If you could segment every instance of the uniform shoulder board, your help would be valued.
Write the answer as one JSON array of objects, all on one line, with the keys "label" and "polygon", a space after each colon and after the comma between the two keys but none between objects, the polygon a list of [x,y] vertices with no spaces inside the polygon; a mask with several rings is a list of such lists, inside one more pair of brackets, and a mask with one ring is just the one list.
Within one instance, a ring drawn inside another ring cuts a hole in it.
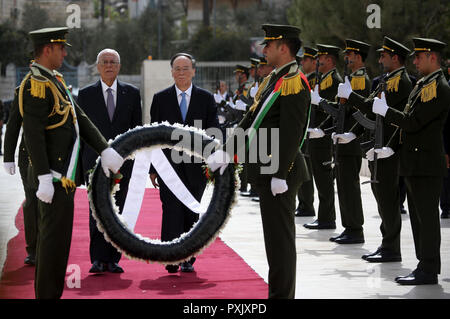
[{"label": "uniform shoulder board", "polygon": [[[364,90],[365,88],[366,79],[364,71],[360,71],[364,74],[362,75],[352,76],[351,80],[351,84],[352,90]],[[360,72],[359,70],[357,73]]]},{"label": "uniform shoulder board", "polygon": [[333,79],[331,71],[324,79],[320,81],[320,90],[322,91],[327,89],[328,88],[332,86],[333,83]]},{"label": "uniform shoulder board", "polygon": [[428,102],[437,97],[437,90],[438,78],[439,78],[441,74],[440,72],[433,76],[432,76],[422,88],[421,91],[421,102]]},{"label": "uniform shoulder board", "polygon": [[49,85],[49,79],[41,74],[38,68],[34,67],[30,67],[31,71],[30,83],[31,85],[30,94],[35,97],[45,99],[45,93],[46,89]]},{"label": "uniform shoulder board", "polygon": [[285,77],[284,75],[283,79],[280,90],[281,90],[281,96],[284,96],[293,94],[297,94],[301,91],[305,89],[304,88],[301,77],[300,73],[297,69],[297,72],[293,73],[288,73]]},{"label": "uniform shoulder board", "polygon": [[389,92],[398,92],[398,88],[399,86],[400,80],[404,72],[404,69],[403,69],[398,72],[397,72],[391,77],[386,81],[386,91]]}]

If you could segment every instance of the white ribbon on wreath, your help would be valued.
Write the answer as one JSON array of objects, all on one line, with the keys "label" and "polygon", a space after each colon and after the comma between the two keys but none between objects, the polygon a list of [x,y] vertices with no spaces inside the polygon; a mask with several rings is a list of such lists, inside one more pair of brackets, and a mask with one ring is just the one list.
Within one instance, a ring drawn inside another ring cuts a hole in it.
[{"label": "white ribbon on wreath", "polygon": [[138,151],[135,156],[133,168],[129,184],[128,191],[124,206],[122,213],[122,217],[129,229],[134,230],[139,214],[143,199],[150,166],[151,164],[155,168],[159,176],[176,197],[188,208],[195,213],[200,214],[204,214],[206,210],[195,198],[186,187],[177,174],[166,157],[161,148],[153,148]]}]

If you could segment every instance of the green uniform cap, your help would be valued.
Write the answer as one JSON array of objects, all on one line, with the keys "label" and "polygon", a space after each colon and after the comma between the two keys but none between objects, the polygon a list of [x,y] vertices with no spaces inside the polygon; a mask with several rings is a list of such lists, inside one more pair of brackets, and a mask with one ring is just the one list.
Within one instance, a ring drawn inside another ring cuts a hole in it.
[{"label": "green uniform cap", "polygon": [[267,61],[265,57],[260,57],[259,60],[259,65],[267,65]]},{"label": "green uniform cap", "polygon": [[308,57],[313,58],[313,59],[317,57],[318,50],[314,48],[304,46],[303,50],[304,48],[303,58]]},{"label": "green uniform cap", "polygon": [[284,39],[293,38],[299,39],[299,35],[301,31],[299,27],[288,25],[262,24],[262,28],[265,32],[265,36],[264,41],[260,45],[264,45],[271,41]]},{"label": "green uniform cap", "polygon": [[413,38],[414,46],[414,52],[410,55],[412,55],[417,52],[442,52],[443,50],[447,45],[446,43],[440,41],[435,39],[425,38]]},{"label": "green uniform cap", "polygon": [[344,52],[352,51],[356,52],[360,54],[368,54],[370,47],[370,45],[364,42],[356,40],[350,39],[346,39],[346,46],[344,50]]},{"label": "green uniform cap", "polygon": [[249,74],[249,67],[241,65],[238,64],[233,72],[234,73],[240,72]]},{"label": "green uniform cap", "polygon": [[332,55],[338,58],[339,58],[339,53],[341,50],[342,49],[336,46],[323,44],[317,44],[318,53],[317,51],[318,56],[323,55]]},{"label": "green uniform cap", "polygon": [[388,52],[394,54],[396,54],[403,57],[407,57],[407,56],[411,51],[410,49],[398,42],[390,38],[385,36],[382,48],[381,48],[376,51],[381,52]]},{"label": "green uniform cap", "polygon": [[260,62],[260,60],[256,58],[250,58],[251,66],[251,68],[253,68],[257,67]]},{"label": "green uniform cap", "polygon": [[29,32],[29,35],[34,45],[34,46],[46,44],[51,43],[62,43],[66,45],[71,46],[67,41],[65,37],[69,30],[67,27],[57,27],[53,28],[45,28],[36,30]]}]

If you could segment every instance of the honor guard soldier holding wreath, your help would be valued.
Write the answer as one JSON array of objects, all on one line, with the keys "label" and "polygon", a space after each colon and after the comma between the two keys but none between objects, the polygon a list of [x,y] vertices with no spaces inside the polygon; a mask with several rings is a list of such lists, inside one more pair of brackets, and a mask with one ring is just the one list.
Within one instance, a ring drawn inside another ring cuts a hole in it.
[{"label": "honor guard soldier holding wreath", "polygon": [[31,172],[29,176],[36,185],[39,211],[38,229],[39,233],[36,251],[35,290],[36,299],[54,299],[62,296],[72,233],[75,188],[82,180],[82,174],[78,159],[81,138],[101,155],[101,164],[106,176],[110,176],[109,169],[116,173],[123,163],[123,158],[113,149],[109,147],[107,142],[75,102],[65,83],[62,75],[55,70],[61,67],[65,56],[67,43],[65,37],[68,27],[40,29],[29,33],[33,42],[35,59],[30,67],[30,71],[21,82],[18,98],[20,112],[23,118],[23,129],[26,147],[29,155]]},{"label": "honor guard soldier holding wreath", "polygon": [[435,39],[419,38],[413,38],[414,46],[414,63],[419,73],[423,76],[416,84],[409,96],[407,104],[403,111],[395,110],[386,98],[386,94],[382,93],[381,98],[375,98],[373,105],[373,113],[383,116],[386,123],[398,126],[400,131],[400,175],[404,176],[405,180],[410,218],[418,264],[415,270],[407,276],[401,276],[394,279],[398,284],[407,285],[437,284],[441,266],[440,249],[440,240],[439,198],[441,193],[443,178],[447,172],[447,168],[444,153],[442,132],[447,118],[450,106],[450,88],[441,69],[442,52],[446,44]]},{"label": "honor guard soldier holding wreath", "polygon": [[[291,299],[295,297],[296,270],[295,219],[295,206],[298,189],[302,182],[309,179],[306,163],[300,151],[306,133],[310,100],[310,89],[306,77],[299,70],[295,57],[302,44],[299,38],[300,29],[294,26],[265,24],[262,27],[265,32],[264,47],[263,52],[269,65],[275,67],[274,71],[264,79],[258,90],[253,104],[239,125],[242,129],[255,132],[253,141],[251,137],[244,145],[237,145],[239,154],[239,148],[246,148],[247,153],[258,154],[260,150],[254,150],[258,145],[271,142],[271,134],[279,133],[277,144],[280,152],[270,152],[270,145],[265,145],[271,156],[269,163],[259,158],[254,162],[248,163],[248,179],[255,184],[259,197],[266,253],[269,266],[269,298],[287,298]],[[231,136],[223,147],[208,157],[207,162],[212,171],[218,170],[222,173],[234,157],[234,136]],[[273,173],[263,172],[270,164],[278,160],[278,164]],[[262,136],[267,136],[267,141],[262,141]]]},{"label": "honor guard soldier holding wreath", "polygon": [[[378,205],[378,209],[382,222],[380,228],[383,237],[381,245],[374,253],[363,255],[363,259],[369,262],[395,262],[401,261],[400,241],[401,221],[399,190],[399,157],[397,152],[398,146],[398,130],[395,126],[388,123],[383,123],[382,127],[374,129],[381,129],[383,136],[383,148],[376,149],[372,148],[366,153],[369,161],[369,167],[373,175],[378,174],[371,177],[379,182],[370,184]],[[375,97],[384,92],[389,105],[399,111],[403,111],[412,88],[412,84],[404,64],[410,50],[395,40],[385,37],[382,48],[378,50],[380,54],[379,62],[383,67],[383,77],[375,90],[368,99],[352,91],[351,85],[349,81],[339,85],[338,92],[338,97],[348,99],[349,104],[360,110],[372,119],[376,116],[372,112],[372,105]],[[377,164],[374,163],[374,152],[377,152]],[[374,170],[374,165],[377,165],[377,171]]]}]

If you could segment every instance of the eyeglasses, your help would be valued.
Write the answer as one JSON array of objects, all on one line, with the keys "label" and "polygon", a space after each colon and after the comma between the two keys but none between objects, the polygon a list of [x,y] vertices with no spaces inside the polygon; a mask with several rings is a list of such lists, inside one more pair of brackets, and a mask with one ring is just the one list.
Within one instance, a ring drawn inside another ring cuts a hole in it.
[{"label": "eyeglasses", "polygon": [[117,61],[110,61],[106,60],[104,61],[99,61],[99,63],[97,64],[102,65],[112,65],[114,66],[119,64],[119,62]]},{"label": "eyeglasses", "polygon": [[187,72],[191,70],[191,67],[182,67],[184,68],[179,67],[175,67],[173,70],[176,72]]}]

